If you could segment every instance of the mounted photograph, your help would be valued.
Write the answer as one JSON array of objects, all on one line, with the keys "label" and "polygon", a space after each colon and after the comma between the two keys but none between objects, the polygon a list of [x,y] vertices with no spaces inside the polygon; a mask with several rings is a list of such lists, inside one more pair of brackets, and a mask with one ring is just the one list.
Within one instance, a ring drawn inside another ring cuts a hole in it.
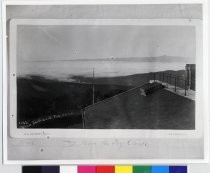
[{"label": "mounted photograph", "polygon": [[207,158],[205,141],[206,137],[207,96],[208,80],[206,74],[207,64],[205,35],[206,37],[205,25],[206,19],[204,15],[205,9],[202,3],[165,4],[76,4],[49,3],[43,4],[23,4],[19,5],[11,3],[3,5],[5,15],[4,22],[4,81],[6,81],[4,89],[4,123],[4,144],[6,148],[5,159],[8,163],[39,163],[43,160],[47,164],[79,164],[106,163],[123,164],[152,163],[155,159],[158,163],[170,161],[186,163],[190,160],[194,162],[202,162]]},{"label": "mounted photograph", "polygon": [[[189,130],[195,129],[195,105],[196,83],[196,33],[195,26],[181,25],[139,25],[142,21],[134,20],[73,20],[74,25],[57,25],[60,23],[67,23],[72,21],[50,20],[30,20],[28,25],[26,20],[12,20],[11,23],[16,23],[16,38],[17,50],[16,54],[17,106],[17,128],[52,128],[85,129],[166,129]],[[99,24],[89,25],[90,22]],[[82,21],[85,25],[80,25]],[[160,20],[159,23],[164,22]]]}]

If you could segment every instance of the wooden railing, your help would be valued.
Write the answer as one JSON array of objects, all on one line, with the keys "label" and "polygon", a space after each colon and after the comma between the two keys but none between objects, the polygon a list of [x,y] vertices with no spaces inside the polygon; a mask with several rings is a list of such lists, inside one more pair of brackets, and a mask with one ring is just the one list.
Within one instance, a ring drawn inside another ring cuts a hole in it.
[{"label": "wooden railing", "polygon": [[177,92],[177,89],[178,87],[184,89],[184,94],[186,97],[187,93],[188,88],[189,89],[187,81],[186,76],[180,76],[164,72],[155,72],[157,73],[153,73],[153,80],[155,81],[157,80],[167,84],[171,84],[170,85],[174,86],[174,91]]}]

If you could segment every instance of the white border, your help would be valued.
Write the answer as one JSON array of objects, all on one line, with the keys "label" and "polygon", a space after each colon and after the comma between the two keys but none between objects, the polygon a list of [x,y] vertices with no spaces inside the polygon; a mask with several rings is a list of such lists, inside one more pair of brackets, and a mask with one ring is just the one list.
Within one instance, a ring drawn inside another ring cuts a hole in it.
[{"label": "white border", "polygon": [[3,4],[8,5],[74,5],[78,4],[87,5],[92,5],[109,4],[195,4],[200,3],[198,4],[203,4],[207,5],[207,0],[2,0]]},{"label": "white border", "polygon": [[[207,163],[209,158],[208,159],[209,147],[209,133],[208,129],[209,125],[208,110],[208,65],[208,33],[208,19],[207,10],[208,12],[207,0],[175,0],[171,1],[167,0],[146,0],[148,1],[140,0],[132,0],[128,1],[118,0],[102,0],[98,1],[90,0],[72,0],[68,1],[58,0],[57,1],[51,0],[43,0],[36,1],[32,0],[26,1],[12,1],[8,0],[2,2],[2,12],[3,34],[3,153],[3,157],[4,163],[11,164],[23,164],[28,165],[32,164],[36,165],[45,164],[51,165],[56,164],[140,164],[138,163],[145,164],[164,164],[168,163],[169,164],[174,163],[178,164],[189,163]],[[7,90],[8,82],[8,69],[7,64],[8,64],[7,60],[6,29],[6,6],[9,5],[56,5],[87,4],[178,4],[178,3],[182,4],[186,4],[201,3],[203,4],[203,40],[204,50],[203,54],[204,60],[203,72],[204,76],[203,77],[205,82],[203,86],[203,90],[206,94],[204,99],[204,129],[203,127],[204,133],[204,159],[170,159],[156,160],[158,159],[152,160],[153,159],[147,160],[73,160],[69,161],[65,160],[66,161],[60,160],[35,160],[25,161],[27,160],[12,161],[8,160],[7,149],[7,136],[8,138],[7,122],[8,108],[7,110],[8,96],[8,88]]]},{"label": "white border", "polygon": [[[10,120],[10,136],[18,138],[45,138],[49,137],[60,138],[124,138],[185,138],[202,137],[203,133],[202,126],[203,128],[203,116],[199,116],[203,114],[202,85],[202,71],[203,67],[201,56],[202,58],[202,47],[199,47],[203,44],[200,42],[202,39],[202,20],[198,19],[191,19],[193,20],[185,19],[12,19],[10,22],[10,28],[9,45],[10,49],[9,53],[10,71],[9,75],[10,77]],[[81,25],[79,26],[92,25],[96,25],[100,26],[105,25],[113,25],[146,26],[190,26],[195,27],[196,33],[196,95],[195,126],[195,130],[165,130],[135,129],[110,129],[69,129],[23,129],[17,128],[17,103],[13,100],[17,100],[16,71],[16,64],[17,59],[16,55],[17,39],[17,27],[22,25],[33,26],[44,26],[49,25],[58,26]]]}]

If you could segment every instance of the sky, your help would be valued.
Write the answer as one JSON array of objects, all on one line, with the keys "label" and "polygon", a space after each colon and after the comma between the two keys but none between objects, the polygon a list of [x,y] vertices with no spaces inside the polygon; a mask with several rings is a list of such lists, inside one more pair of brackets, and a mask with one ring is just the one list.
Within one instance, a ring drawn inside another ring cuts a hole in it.
[{"label": "sky", "polygon": [[92,59],[117,58],[144,57],[154,57],[166,55],[171,56],[186,57],[194,60],[196,51],[195,28],[192,26],[128,26],[99,26],[93,25],[91,26],[18,26],[17,49],[18,61],[43,61],[77,59]]}]

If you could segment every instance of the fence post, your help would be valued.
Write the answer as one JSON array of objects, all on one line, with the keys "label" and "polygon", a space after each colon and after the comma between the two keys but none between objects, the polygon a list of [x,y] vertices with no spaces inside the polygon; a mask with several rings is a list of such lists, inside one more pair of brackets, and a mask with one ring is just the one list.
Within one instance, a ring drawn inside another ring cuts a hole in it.
[{"label": "fence post", "polygon": [[178,86],[179,82],[179,78],[177,76],[176,78],[176,86]]},{"label": "fence post", "polygon": [[176,76],[175,78],[175,93],[176,91]]},{"label": "fence post", "polygon": [[185,82],[185,97],[186,95],[186,88],[187,90],[186,85],[186,80],[184,80]]}]

